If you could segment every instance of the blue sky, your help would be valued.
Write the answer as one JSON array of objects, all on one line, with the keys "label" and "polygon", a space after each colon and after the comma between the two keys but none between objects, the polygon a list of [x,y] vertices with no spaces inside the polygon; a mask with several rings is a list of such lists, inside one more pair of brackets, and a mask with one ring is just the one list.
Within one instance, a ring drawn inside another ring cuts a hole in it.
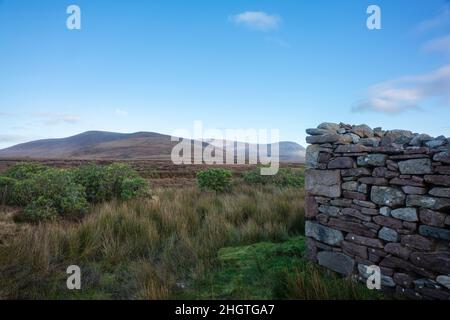
[{"label": "blue sky", "polygon": [[[201,120],[206,128],[270,128],[280,129],[281,139],[295,141],[305,145],[305,129],[326,121],[357,124],[364,123],[389,129],[399,128],[439,135],[450,136],[450,2],[442,0],[345,0],[341,1],[257,0],[177,0],[127,1],[88,0],[56,1],[0,0],[0,148],[35,139],[67,136],[90,130],[102,130],[123,132],[154,131],[169,134],[180,128],[192,130],[194,120]],[[370,30],[366,27],[367,7],[371,4],[379,5],[382,15],[382,30]],[[66,7],[76,3],[81,9],[81,30],[67,30],[66,25]]]}]

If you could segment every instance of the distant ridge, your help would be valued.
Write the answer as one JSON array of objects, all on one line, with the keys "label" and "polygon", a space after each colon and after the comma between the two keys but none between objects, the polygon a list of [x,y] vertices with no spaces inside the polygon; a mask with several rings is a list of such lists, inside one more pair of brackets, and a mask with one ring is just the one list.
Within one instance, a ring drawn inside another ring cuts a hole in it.
[{"label": "distant ridge", "polygon": [[[171,136],[152,132],[121,133],[98,131],[88,131],[83,133],[66,138],[38,140],[20,144],[4,149],[0,150],[0,158],[17,159],[86,159],[90,160],[99,159],[115,159],[119,160],[134,159],[146,159],[163,160],[170,159],[170,155],[173,148],[178,142],[171,141]],[[284,141],[279,143],[280,157],[280,161],[287,162],[304,163],[305,149],[300,145],[294,142],[288,142]],[[226,145],[234,144],[227,141]],[[209,145],[205,141],[204,146]],[[248,153],[248,143],[246,147]]]}]

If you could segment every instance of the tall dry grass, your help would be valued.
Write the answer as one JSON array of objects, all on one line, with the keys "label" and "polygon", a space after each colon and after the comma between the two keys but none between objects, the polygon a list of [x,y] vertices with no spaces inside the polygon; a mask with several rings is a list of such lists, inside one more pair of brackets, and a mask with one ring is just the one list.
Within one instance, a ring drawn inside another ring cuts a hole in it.
[{"label": "tall dry grass", "polygon": [[[281,190],[272,186],[259,187],[240,185],[232,193],[220,194],[199,192],[196,188],[156,190],[153,198],[135,200],[128,202],[112,202],[94,207],[89,215],[79,223],[55,222],[42,224],[26,229],[8,244],[0,247],[0,296],[12,299],[96,298],[101,299],[160,299],[173,298],[181,288],[200,278],[217,263],[217,252],[221,247],[248,244],[265,240],[280,241],[294,234],[302,233],[303,223],[303,192],[297,188]],[[67,291],[65,269],[72,264],[80,266],[83,274],[81,292]]]}]

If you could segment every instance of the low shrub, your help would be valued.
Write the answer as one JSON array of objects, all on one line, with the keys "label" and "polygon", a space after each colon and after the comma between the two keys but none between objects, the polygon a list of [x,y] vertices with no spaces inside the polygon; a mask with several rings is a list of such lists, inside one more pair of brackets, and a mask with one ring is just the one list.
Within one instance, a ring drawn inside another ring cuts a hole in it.
[{"label": "low shrub", "polygon": [[11,178],[18,180],[22,180],[30,178],[35,175],[38,174],[42,173],[48,170],[50,170],[50,168],[40,164],[34,163],[19,163],[7,169],[3,175],[3,176]]},{"label": "low shrub", "polygon": [[4,205],[6,204],[10,204],[11,198],[13,193],[13,189],[16,182],[16,180],[12,178],[1,176],[0,177],[0,204]]},{"label": "low shrub", "polygon": [[299,169],[284,168],[280,168],[277,174],[272,176],[261,175],[259,168],[243,173],[243,178],[246,183],[250,185],[264,185],[271,184],[275,185],[279,187],[303,187],[304,183],[304,176],[303,172]]},{"label": "low shrub", "polygon": [[[41,212],[46,208],[52,207],[52,216],[54,211],[60,215],[71,216],[78,216],[87,212],[88,204],[85,195],[84,187],[75,183],[70,172],[63,170],[54,169],[47,170],[35,175],[28,179],[16,183],[14,187],[14,204],[26,207],[25,214],[28,217],[48,217]],[[31,212],[36,209],[36,213]]]},{"label": "low shrub", "polygon": [[73,175],[76,183],[82,185],[85,189],[87,200],[91,203],[99,203],[115,199],[129,199],[144,194],[147,188],[147,182],[143,179],[128,165],[119,163],[115,163],[107,166],[89,165],[80,167],[73,170]]},{"label": "low shrub", "polygon": [[35,221],[52,219],[57,216],[74,217],[80,217],[86,213],[90,203],[98,203],[115,199],[122,199],[126,200],[143,195],[147,192],[148,188],[147,182],[128,166],[123,164],[114,164],[107,166],[90,165],[68,170],[50,168],[41,165],[24,163],[12,167],[6,171],[4,175],[0,177],[0,203],[2,203],[24,207],[24,216],[30,220]]},{"label": "low shrub", "polygon": [[224,169],[218,169],[210,169],[202,171],[197,174],[197,183],[199,187],[203,192],[208,190],[218,192],[223,192],[231,190],[231,179],[232,175],[231,171]]}]

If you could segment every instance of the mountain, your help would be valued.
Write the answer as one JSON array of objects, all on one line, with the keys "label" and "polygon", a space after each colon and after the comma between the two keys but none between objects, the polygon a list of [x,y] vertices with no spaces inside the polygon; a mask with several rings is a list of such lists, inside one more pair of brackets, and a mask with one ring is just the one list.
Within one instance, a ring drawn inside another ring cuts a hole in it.
[{"label": "mountain", "polygon": [[[170,155],[173,148],[179,142],[175,141],[171,141],[171,136],[152,132],[139,132],[130,134],[98,131],[90,131],[73,136],[59,139],[51,139],[39,140],[21,144],[0,150],[0,158],[19,159],[25,158],[32,159],[115,159],[119,160],[132,159],[148,159],[163,160],[170,159]],[[293,142],[280,142],[279,146],[280,156],[280,161],[285,162],[304,162],[305,150],[301,145]],[[234,143],[225,141],[225,149]],[[247,143],[245,146],[247,155],[251,149]],[[206,147],[209,144],[205,141],[202,146]]]}]

